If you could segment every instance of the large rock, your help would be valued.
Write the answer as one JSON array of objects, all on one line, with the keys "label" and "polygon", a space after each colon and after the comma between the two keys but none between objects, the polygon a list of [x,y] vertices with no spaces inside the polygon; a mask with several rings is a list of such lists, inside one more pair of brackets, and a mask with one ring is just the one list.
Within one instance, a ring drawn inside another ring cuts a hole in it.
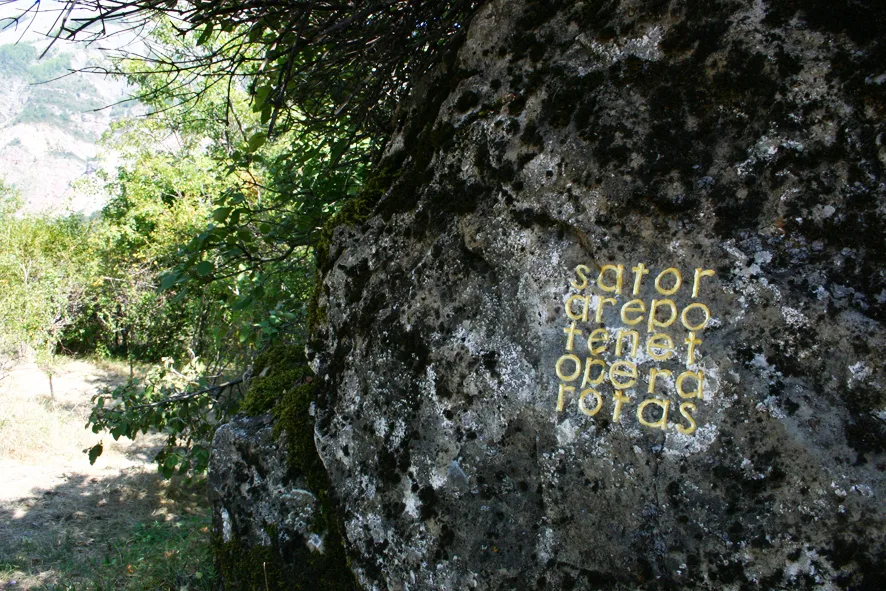
[{"label": "large rock", "polygon": [[366,589],[393,589],[880,588],[884,575],[884,388],[886,88],[883,4],[870,2],[534,2],[495,0],[475,17],[456,62],[419,92],[379,171],[391,184],[365,224],[339,227],[323,260],[320,305],[326,315],[310,351],[319,380],[317,444],[337,496],[354,568]]},{"label": "large rock", "polygon": [[[294,474],[287,459],[285,442],[277,441],[269,416],[251,417],[241,416],[218,429],[214,437],[208,483],[209,499],[213,507],[213,530],[216,552],[221,560],[221,588],[248,588],[252,580],[266,576],[261,562],[273,563],[278,571],[304,569],[306,560],[311,554],[324,554],[325,536],[319,516],[319,502],[299,474]],[[249,569],[258,566],[259,577],[254,577]]]}]

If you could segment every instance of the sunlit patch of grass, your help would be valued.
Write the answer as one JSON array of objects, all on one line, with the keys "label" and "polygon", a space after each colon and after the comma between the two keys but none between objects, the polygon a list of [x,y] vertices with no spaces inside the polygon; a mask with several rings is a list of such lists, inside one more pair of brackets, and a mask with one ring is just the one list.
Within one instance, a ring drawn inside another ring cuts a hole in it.
[{"label": "sunlit patch of grass", "polygon": [[104,383],[113,383],[124,379],[120,368],[99,369],[78,361],[59,362],[54,375],[55,389],[51,393],[48,375],[32,364],[20,366],[10,371],[0,385],[0,458],[33,463],[80,457],[81,450],[94,444],[102,436],[91,433],[85,426],[89,411],[89,398],[97,386]]},{"label": "sunlit patch of grass", "polygon": [[[150,435],[137,443],[114,442],[107,434],[93,434],[84,427],[90,406],[89,397],[102,385],[122,380],[129,373],[127,365],[108,363],[100,366],[73,360],[57,368],[55,398],[49,393],[47,377],[34,368],[14,371],[0,386],[0,461],[18,475],[21,486],[5,487],[6,497],[0,496],[0,591],[42,591],[133,590],[199,591],[211,589],[215,576],[209,549],[209,513],[204,484],[189,484],[179,477],[164,481],[149,462],[153,455]],[[109,452],[102,457],[103,466],[90,466],[80,450],[103,437]]]},{"label": "sunlit patch of grass", "polygon": [[107,537],[85,539],[63,531],[53,540],[20,540],[10,554],[0,550],[0,583],[6,590],[39,591],[83,590],[116,591],[168,590],[173,591],[211,591],[216,576],[209,549],[210,518],[206,509],[199,514],[183,516],[172,520],[158,520],[137,523],[126,532],[104,532]]}]

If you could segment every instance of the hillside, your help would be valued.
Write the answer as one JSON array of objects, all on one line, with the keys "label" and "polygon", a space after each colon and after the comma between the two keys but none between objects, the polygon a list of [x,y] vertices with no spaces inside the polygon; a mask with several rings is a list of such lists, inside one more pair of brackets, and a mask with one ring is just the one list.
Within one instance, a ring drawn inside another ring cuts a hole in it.
[{"label": "hillside", "polygon": [[[112,120],[124,115],[132,107],[112,105],[125,96],[124,83],[100,75],[77,73],[73,71],[95,63],[101,57],[97,49],[70,45],[53,48],[50,54],[39,59],[47,41],[0,44],[0,145],[0,176],[21,191],[27,209],[31,211],[51,211],[69,209],[88,212],[99,208],[105,198],[93,189],[71,188],[74,181],[95,179],[96,171],[111,164],[113,157],[101,156],[97,142]],[[96,183],[85,182],[85,186],[95,187]]]}]

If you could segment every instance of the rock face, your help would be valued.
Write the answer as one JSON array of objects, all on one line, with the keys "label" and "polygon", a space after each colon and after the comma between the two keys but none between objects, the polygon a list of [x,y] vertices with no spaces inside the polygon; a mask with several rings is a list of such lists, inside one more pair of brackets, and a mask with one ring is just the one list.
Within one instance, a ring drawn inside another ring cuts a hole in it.
[{"label": "rock face", "polygon": [[886,315],[886,176],[886,43],[878,27],[886,14],[876,2],[534,2],[498,0],[487,3],[471,24],[456,61],[418,93],[378,173],[390,185],[364,224],[338,227],[322,264],[321,308],[326,316],[308,352],[319,380],[316,443],[336,493],[353,568],[365,589],[875,589],[886,575],[884,548],[884,319]]},{"label": "rock face", "polygon": [[214,436],[208,486],[209,499],[213,506],[214,528],[218,543],[225,545],[234,542],[245,548],[265,548],[274,550],[273,554],[301,558],[306,551],[323,552],[324,537],[316,532],[319,508],[316,496],[306,489],[305,483],[292,474],[286,458],[285,445],[281,445],[273,435],[269,417],[241,417],[221,427]]}]

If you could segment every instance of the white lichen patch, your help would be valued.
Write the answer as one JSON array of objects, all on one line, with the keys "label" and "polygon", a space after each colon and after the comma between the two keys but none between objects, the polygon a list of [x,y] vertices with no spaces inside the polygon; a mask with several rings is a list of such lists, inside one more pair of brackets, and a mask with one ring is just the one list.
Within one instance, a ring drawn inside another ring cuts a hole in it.
[{"label": "white lichen patch", "polygon": [[781,306],[781,313],[788,325],[794,327],[804,326],[808,321],[807,317],[797,309],[786,306]]},{"label": "white lichen patch", "polygon": [[572,423],[571,419],[566,419],[557,426],[555,431],[558,443],[559,446],[564,447],[572,444],[575,440],[577,435],[578,427]]},{"label": "white lichen patch", "polygon": [[847,379],[847,386],[851,388],[856,385],[863,382],[871,375],[872,371],[863,361],[859,361],[848,367],[849,375]]},{"label": "white lichen patch", "polygon": [[662,56],[660,45],[663,35],[663,29],[658,26],[650,28],[641,36],[618,40],[608,43],[601,42],[586,33],[580,33],[575,40],[595,59],[597,68],[607,67],[630,56],[634,56],[647,61],[658,61]]},{"label": "white lichen patch", "polygon": [[707,451],[716,439],[718,434],[718,429],[716,425],[712,423],[707,423],[699,426],[693,434],[689,435],[683,434],[676,430],[671,430],[667,431],[663,452],[667,456],[682,456],[699,454]]},{"label": "white lichen patch", "polygon": [[222,522],[222,538],[225,543],[230,542],[233,538],[231,521],[229,513],[226,508],[222,507],[220,511]]}]

